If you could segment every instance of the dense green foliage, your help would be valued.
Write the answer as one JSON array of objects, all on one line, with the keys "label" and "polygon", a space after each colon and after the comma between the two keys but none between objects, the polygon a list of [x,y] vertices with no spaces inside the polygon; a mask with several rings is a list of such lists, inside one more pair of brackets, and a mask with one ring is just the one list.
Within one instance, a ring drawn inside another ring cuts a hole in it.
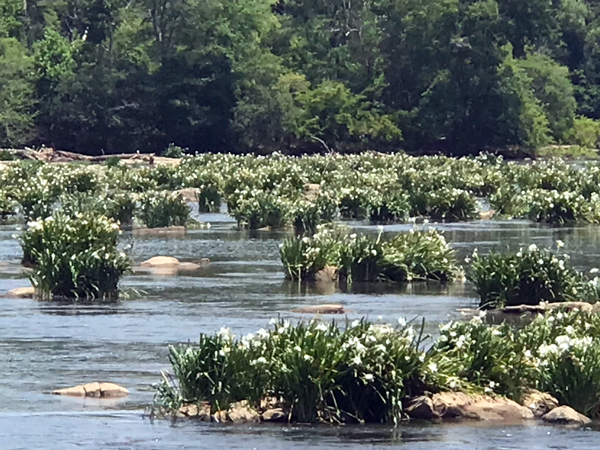
[{"label": "dense green foliage", "polygon": [[151,151],[178,155],[183,148],[193,151],[355,151],[369,148],[380,150],[440,150],[462,155],[486,148],[518,146],[531,149],[554,143],[596,147],[599,135],[600,101],[599,52],[597,46],[600,7],[590,0],[530,0],[526,4],[513,0],[354,0],[253,0],[138,0],[133,2],[97,0],[66,0],[61,2],[0,0],[0,146],[46,145],[89,153]]},{"label": "dense green foliage", "polygon": [[472,256],[470,269],[468,276],[480,298],[480,308],[485,309],[519,305],[536,305],[542,302],[584,301],[593,302],[599,301],[598,279],[590,280],[581,273],[570,267],[568,255],[553,253],[548,250],[538,249],[534,243],[526,250],[522,249],[518,252],[513,254],[503,254],[493,251],[483,257],[476,252]]},{"label": "dense green foliage", "polygon": [[117,250],[118,238],[120,231],[118,224],[104,216],[93,213],[70,216],[57,212],[43,220],[29,223],[21,239],[21,243],[25,257],[33,267],[30,277],[32,284],[41,298],[52,299],[59,298],[116,299],[118,295],[118,284],[120,279],[130,266],[129,258],[123,253]]},{"label": "dense green foliage", "polygon": [[261,400],[274,398],[288,412],[290,421],[398,423],[403,417],[403,409],[410,397],[438,391],[460,391],[474,394],[503,395],[518,401],[526,390],[536,388],[556,396],[560,402],[592,417],[600,411],[600,366],[598,356],[600,341],[600,318],[596,313],[556,312],[538,318],[523,328],[516,330],[507,325],[489,326],[484,323],[484,313],[467,322],[451,322],[441,326],[439,337],[427,351],[423,350],[421,333],[417,333],[401,319],[399,328],[358,320],[341,328],[335,323],[327,324],[317,321],[292,325],[286,321],[272,321],[275,327],[236,339],[228,329],[222,329],[216,336],[202,335],[198,344],[170,347],[173,377],[164,373],[155,398],[155,405],[159,411],[175,414],[182,404],[209,402],[212,412],[227,410],[230,404],[243,400],[260,409]]},{"label": "dense green foliage", "polygon": [[241,228],[294,228],[298,234],[314,235],[318,225],[349,219],[368,220],[374,223],[433,220],[446,222],[478,219],[483,205],[488,202],[500,218],[519,218],[557,225],[572,223],[600,223],[600,165],[595,162],[573,165],[557,159],[521,164],[485,154],[477,157],[454,158],[438,156],[413,157],[402,154],[388,155],[366,151],[359,155],[337,155],[293,157],[276,154],[269,157],[244,156],[227,154],[209,154],[183,158],[178,165],[132,166],[112,161],[102,165],[54,165],[34,161],[12,162],[0,172],[0,217],[21,213],[28,220],[47,217],[59,206],[67,213],[96,211],[125,225],[136,218],[149,226],[184,225],[189,211],[181,196],[169,193],[186,188],[189,194],[196,194],[200,212],[218,212],[223,201]]},{"label": "dense green foliage", "polygon": [[345,281],[367,281],[386,280],[400,282],[416,280],[431,280],[446,281],[455,277],[458,271],[454,253],[440,233],[432,229],[425,231],[414,231],[400,234],[389,240],[384,240],[380,234],[377,238],[352,234],[346,229],[321,227],[313,237],[299,236],[286,239],[280,247],[280,255],[287,278],[294,280],[312,280],[317,272],[328,266],[335,268],[337,277]]}]

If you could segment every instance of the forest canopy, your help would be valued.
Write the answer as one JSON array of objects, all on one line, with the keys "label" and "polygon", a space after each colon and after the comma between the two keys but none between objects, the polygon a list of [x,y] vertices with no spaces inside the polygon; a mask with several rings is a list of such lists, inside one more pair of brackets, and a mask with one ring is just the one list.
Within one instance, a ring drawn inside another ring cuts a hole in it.
[{"label": "forest canopy", "polygon": [[460,155],[487,149],[515,148],[536,149],[553,143],[597,147],[600,127],[600,3],[589,0],[51,0],[0,0],[0,147],[47,146],[86,153],[162,152],[171,144],[196,152],[352,152],[366,150],[419,152],[435,150]]}]

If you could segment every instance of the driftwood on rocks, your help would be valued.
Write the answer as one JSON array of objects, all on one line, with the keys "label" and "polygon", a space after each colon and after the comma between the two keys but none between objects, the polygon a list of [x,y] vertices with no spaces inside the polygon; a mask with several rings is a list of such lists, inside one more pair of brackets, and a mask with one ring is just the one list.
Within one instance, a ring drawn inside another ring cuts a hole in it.
[{"label": "driftwood on rocks", "polygon": [[51,163],[88,162],[92,164],[97,164],[102,163],[110,159],[117,158],[127,163],[139,163],[153,165],[178,165],[181,159],[158,157],[153,154],[141,154],[137,153],[131,154],[110,154],[106,155],[92,156],[50,148],[44,148],[40,150],[36,150],[29,148],[24,149],[2,149],[5,151],[14,155],[17,159],[28,160],[36,160]]}]

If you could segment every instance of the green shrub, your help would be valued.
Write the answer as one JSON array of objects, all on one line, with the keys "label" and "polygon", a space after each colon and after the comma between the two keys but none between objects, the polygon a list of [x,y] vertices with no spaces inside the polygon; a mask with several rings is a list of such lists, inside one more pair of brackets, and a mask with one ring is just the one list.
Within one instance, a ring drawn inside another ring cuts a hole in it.
[{"label": "green shrub", "polygon": [[545,318],[538,318],[519,333],[519,339],[524,345],[536,369],[537,388],[556,397],[561,404],[569,405],[581,413],[591,417],[597,416],[600,410],[600,317],[596,314],[577,312],[564,314],[560,312]]},{"label": "green shrub", "polygon": [[426,199],[428,215],[434,220],[441,220],[451,222],[460,221],[464,221],[478,217],[479,210],[476,199],[470,194],[464,190],[452,188],[443,188],[439,190],[426,193]]},{"label": "green shrub", "polygon": [[503,254],[493,251],[485,256],[480,256],[476,251],[473,255],[472,262],[468,277],[474,283],[475,289],[480,298],[480,307],[486,309],[523,304],[536,305],[543,302],[585,301],[594,302],[598,300],[598,290],[593,282],[589,281],[586,277],[569,266],[567,255],[554,254],[548,250],[538,249],[535,245],[531,245],[526,251],[522,250],[515,254]]},{"label": "green shrub", "polygon": [[597,193],[593,193],[590,199],[586,199],[583,195],[573,192],[561,192],[554,190],[547,190],[537,189],[527,193],[525,202],[530,207],[526,217],[535,222],[541,222],[559,225],[578,222],[583,223],[600,223],[600,198]]},{"label": "green shrub", "polygon": [[356,321],[341,330],[334,322],[328,325],[315,321],[292,326],[288,321],[274,321],[274,328],[235,340],[227,329],[223,329],[214,337],[201,335],[198,346],[170,347],[170,358],[174,372],[174,381],[165,374],[155,398],[155,406],[174,413],[182,403],[210,402],[213,410],[224,409],[235,401],[248,400],[256,406],[263,398],[277,398],[285,409],[290,411],[291,420],[305,423],[324,422],[336,423],[349,422],[397,423],[401,419],[403,399],[408,395],[418,379],[423,355],[418,349],[419,344],[411,327],[394,328],[365,321]]},{"label": "green shrub", "polygon": [[580,146],[589,149],[597,149],[600,138],[600,122],[590,118],[581,116],[575,118],[572,128],[566,132],[564,138],[567,143]]},{"label": "green shrub", "polygon": [[295,280],[311,280],[316,273],[327,265],[337,267],[341,280],[354,281],[364,281],[387,280],[401,282],[430,279],[445,281],[454,277],[457,271],[454,253],[443,237],[436,230],[420,231],[413,231],[401,234],[389,241],[383,241],[381,237],[359,236],[343,228],[320,227],[318,233],[311,237],[294,237],[286,239],[280,247],[280,255],[287,278]]},{"label": "green shrub", "polygon": [[174,144],[175,143],[171,143],[164,152],[162,156],[169,158],[182,158],[184,155],[186,151],[187,150],[183,148]]},{"label": "green shrub", "polygon": [[440,327],[440,335],[435,344],[428,353],[424,372],[426,383],[434,390],[461,390],[475,393],[504,395],[518,401],[523,392],[534,379],[534,366],[524,352],[522,344],[516,340],[513,330],[507,325],[490,327],[482,323],[481,317],[477,317],[469,322],[451,322]]},{"label": "green shrub", "polygon": [[320,195],[313,201],[302,199],[298,200],[292,204],[289,214],[295,230],[296,234],[315,234],[317,231],[317,226],[326,223],[331,223],[335,218],[337,211],[336,201],[325,193]]},{"label": "green shrub", "polygon": [[285,227],[291,205],[288,201],[271,192],[258,191],[249,196],[240,198],[237,202],[235,208],[230,207],[229,212],[236,220],[240,227],[251,229],[258,229],[268,227],[275,229],[280,229]]},{"label": "green shrub", "polygon": [[422,231],[411,230],[407,233],[400,234],[383,244],[383,259],[380,263],[382,274],[387,278],[394,281],[431,280],[447,281],[457,274],[456,258],[453,250],[447,243],[443,235],[433,229]]},{"label": "green shrub", "polygon": [[61,211],[71,216],[75,216],[79,213],[95,213],[106,216],[107,218],[112,219],[123,225],[132,223],[136,207],[136,202],[132,195],[122,192],[97,192],[92,195],[85,193],[75,193],[70,195],[66,195],[61,198]]},{"label": "green shrub", "polygon": [[57,212],[52,216],[36,222],[30,222],[22,237],[21,243],[24,253],[24,259],[34,264],[30,280],[42,298],[86,298],[115,299],[118,295],[118,283],[123,274],[128,270],[130,263],[129,259],[124,253],[117,251],[117,242],[120,231],[117,223],[97,214],[80,214],[74,217]]},{"label": "green shrub", "polygon": [[138,212],[139,219],[149,228],[154,228],[174,226],[185,226],[189,217],[190,209],[186,202],[180,193],[165,191],[150,191],[141,195],[139,199],[140,204]]},{"label": "green shrub", "polygon": [[406,221],[409,217],[411,208],[409,194],[400,190],[392,190],[384,192],[381,196],[373,196],[370,200],[368,208],[370,221],[376,223],[385,223]]}]

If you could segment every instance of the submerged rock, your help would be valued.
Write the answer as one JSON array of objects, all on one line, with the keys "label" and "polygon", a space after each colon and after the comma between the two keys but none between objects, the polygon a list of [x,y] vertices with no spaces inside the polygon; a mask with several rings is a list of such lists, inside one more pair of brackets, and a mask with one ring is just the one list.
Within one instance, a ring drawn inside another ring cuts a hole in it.
[{"label": "submerged rock", "polygon": [[31,299],[34,298],[36,293],[34,287],[21,287],[10,290],[4,296],[10,298]]},{"label": "submerged rock", "polygon": [[550,394],[541,392],[537,390],[533,389],[525,393],[521,399],[521,404],[531,410],[536,418],[540,418],[546,414],[559,406],[558,400]]},{"label": "submerged rock", "polygon": [[291,311],[297,313],[314,314],[344,314],[347,312],[341,304],[325,304],[321,305],[308,306],[294,309]]},{"label": "submerged rock", "polygon": [[444,392],[433,395],[432,400],[435,413],[443,419],[466,419],[488,421],[498,421],[517,422],[534,418],[533,412],[529,409],[511,400],[504,398],[494,398],[487,396],[470,396],[466,394],[457,392]]},{"label": "submerged rock", "polygon": [[574,410],[573,408],[566,406],[562,406],[555,408],[551,411],[543,416],[541,420],[551,423],[571,425],[586,425],[591,423],[591,420],[587,417]]},{"label": "submerged rock", "polygon": [[129,391],[125,388],[117,384],[105,382],[95,382],[82,385],[56,390],[52,392],[55,395],[60,395],[78,397],[114,398],[129,396]]}]

